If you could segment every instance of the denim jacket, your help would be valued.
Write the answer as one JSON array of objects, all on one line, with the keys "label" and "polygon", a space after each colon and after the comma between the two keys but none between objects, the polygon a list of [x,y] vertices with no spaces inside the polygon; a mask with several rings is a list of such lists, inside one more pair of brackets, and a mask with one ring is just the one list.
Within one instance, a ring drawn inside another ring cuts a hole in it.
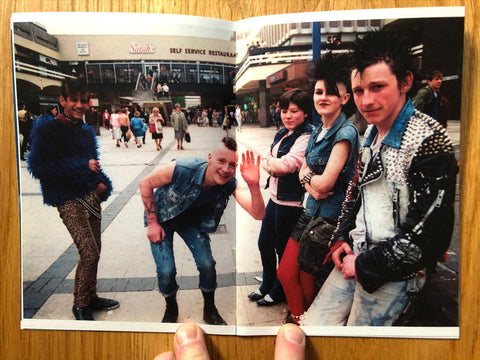
[{"label": "denim jacket", "polygon": [[306,215],[318,217],[319,216],[331,219],[336,219],[340,216],[341,210],[341,206],[345,198],[347,186],[354,173],[359,151],[360,141],[357,129],[346,117],[345,113],[341,113],[325,136],[321,141],[315,142],[322,129],[322,124],[316,129],[310,138],[305,154],[306,162],[309,168],[316,174],[322,174],[328,162],[333,147],[338,141],[347,140],[351,143],[351,151],[346,163],[338,177],[333,189],[334,194],[325,199],[317,201],[309,194],[306,205]]},{"label": "denim jacket", "polygon": [[[176,166],[172,176],[171,183],[156,189],[154,195],[158,221],[160,224],[172,219],[184,212],[195,200],[201,194],[201,186],[208,164],[206,160],[195,158],[180,158],[176,160]],[[236,179],[232,178],[227,184],[221,186],[221,188],[216,199],[212,199],[216,204],[213,211],[197,214],[201,217],[200,228],[201,232],[211,233],[215,232],[230,196],[236,190]]]},{"label": "denim jacket", "polygon": [[[285,201],[301,201],[305,193],[305,189],[301,185],[299,181],[299,171],[295,171],[292,173],[286,174],[278,178],[277,199]],[[314,128],[310,123],[304,122],[294,130],[292,134],[284,138],[284,137],[288,132],[288,128],[283,128],[278,131],[271,146],[271,150],[280,140],[281,142],[278,149],[277,158],[280,158],[288,153],[299,137],[306,134],[311,134]]]}]

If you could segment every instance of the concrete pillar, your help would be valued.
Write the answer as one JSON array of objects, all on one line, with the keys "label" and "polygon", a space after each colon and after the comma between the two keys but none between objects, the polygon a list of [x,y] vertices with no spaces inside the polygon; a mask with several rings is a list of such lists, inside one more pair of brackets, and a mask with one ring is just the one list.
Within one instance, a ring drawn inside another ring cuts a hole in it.
[{"label": "concrete pillar", "polygon": [[267,115],[267,96],[266,91],[267,93],[266,84],[266,80],[260,80],[259,83],[259,90],[258,88],[259,95],[258,99],[259,121],[261,127],[266,127],[270,126],[269,121],[269,119]]}]

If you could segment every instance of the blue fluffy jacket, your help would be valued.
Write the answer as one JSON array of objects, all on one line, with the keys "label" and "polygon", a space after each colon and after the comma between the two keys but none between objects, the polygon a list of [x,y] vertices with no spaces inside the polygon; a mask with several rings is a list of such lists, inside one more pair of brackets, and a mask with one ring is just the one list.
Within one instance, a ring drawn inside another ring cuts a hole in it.
[{"label": "blue fluffy jacket", "polygon": [[99,160],[98,146],[94,129],[88,125],[76,126],[72,124],[66,124],[59,118],[51,119],[41,118],[34,124],[30,137],[30,152],[28,156],[28,169],[33,176],[40,180],[44,203],[53,206],[60,205],[67,201],[84,195],[94,190],[99,183],[104,183],[107,189],[99,198],[103,201],[108,198],[112,190],[112,182],[101,169],[99,173],[92,172],[89,167],[89,159]]}]

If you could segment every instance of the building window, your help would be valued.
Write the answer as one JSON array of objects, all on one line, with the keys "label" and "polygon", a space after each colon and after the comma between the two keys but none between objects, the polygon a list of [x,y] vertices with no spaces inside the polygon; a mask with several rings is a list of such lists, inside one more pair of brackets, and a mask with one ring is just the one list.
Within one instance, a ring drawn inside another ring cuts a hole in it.
[{"label": "building window", "polygon": [[113,64],[101,64],[101,80],[102,84],[110,84],[115,83],[114,67]]},{"label": "building window", "polygon": [[100,73],[100,65],[98,64],[87,64],[86,67],[86,72],[87,82],[90,83],[100,83],[100,78],[101,80]]},{"label": "building window", "polygon": [[119,83],[129,83],[133,82],[131,78],[130,77],[130,70],[128,64],[115,64],[115,70],[116,82]]},{"label": "building window", "polygon": [[199,66],[200,76],[200,83],[211,83],[212,77],[212,70],[211,65],[201,65]]},{"label": "building window", "polygon": [[136,83],[139,74],[142,73],[143,69],[142,68],[142,64],[138,63],[131,63],[130,65],[129,63],[130,82],[132,83]]},{"label": "building window", "polygon": [[368,24],[367,20],[357,20],[357,26],[360,27],[366,27]]},{"label": "building window", "polygon": [[185,64],[185,78],[186,82],[191,83],[197,83],[198,81],[198,72],[197,65],[195,64],[191,65],[187,64],[186,66]]},{"label": "building window", "polygon": [[33,24],[26,22],[17,22],[19,23],[14,23],[14,31],[15,35],[18,35],[26,39],[33,41],[32,28]]},{"label": "building window", "polygon": [[170,82],[177,83],[181,83],[185,82],[185,65],[183,64],[172,64],[172,81]]}]

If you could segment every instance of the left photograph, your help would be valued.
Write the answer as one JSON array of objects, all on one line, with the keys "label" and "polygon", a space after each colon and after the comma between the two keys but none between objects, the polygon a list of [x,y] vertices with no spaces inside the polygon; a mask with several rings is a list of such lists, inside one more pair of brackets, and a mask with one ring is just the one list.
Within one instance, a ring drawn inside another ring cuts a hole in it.
[{"label": "left photograph", "polygon": [[180,322],[195,321],[212,333],[234,334],[236,322],[235,261],[235,211],[243,211],[254,219],[262,219],[265,207],[259,186],[259,162],[251,153],[238,150],[234,132],[228,136],[221,124],[235,106],[232,82],[235,65],[235,38],[232,24],[224,21],[190,17],[158,16],[123,14],[39,14],[14,14],[12,21],[12,43],[15,78],[18,154],[20,187],[23,300],[22,327],[34,329],[78,329],[136,331],[174,331]]}]

